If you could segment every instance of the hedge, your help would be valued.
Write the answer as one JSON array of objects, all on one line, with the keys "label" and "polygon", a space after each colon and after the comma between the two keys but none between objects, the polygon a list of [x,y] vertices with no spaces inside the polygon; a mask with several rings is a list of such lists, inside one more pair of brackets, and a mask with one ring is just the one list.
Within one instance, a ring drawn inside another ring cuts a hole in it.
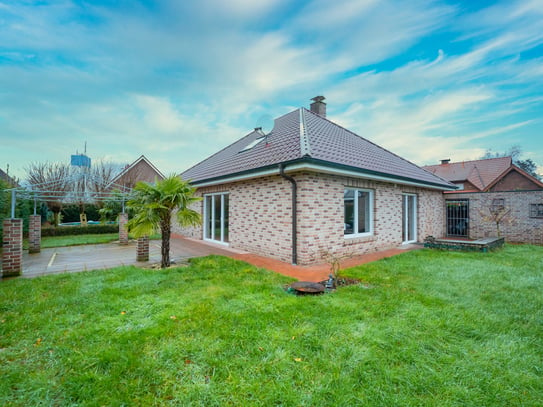
[{"label": "hedge", "polygon": [[75,235],[94,234],[98,234],[119,233],[119,226],[116,224],[105,224],[103,225],[75,226],[66,226],[52,227],[42,228],[42,237],[49,236],[68,236]]}]

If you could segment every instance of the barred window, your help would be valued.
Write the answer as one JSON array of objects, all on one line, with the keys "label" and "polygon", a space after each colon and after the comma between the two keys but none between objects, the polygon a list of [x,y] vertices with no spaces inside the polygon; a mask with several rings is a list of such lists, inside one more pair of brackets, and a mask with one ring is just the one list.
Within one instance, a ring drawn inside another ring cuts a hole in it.
[{"label": "barred window", "polygon": [[543,218],[543,203],[539,203],[541,204],[530,204],[530,217],[535,218]]}]

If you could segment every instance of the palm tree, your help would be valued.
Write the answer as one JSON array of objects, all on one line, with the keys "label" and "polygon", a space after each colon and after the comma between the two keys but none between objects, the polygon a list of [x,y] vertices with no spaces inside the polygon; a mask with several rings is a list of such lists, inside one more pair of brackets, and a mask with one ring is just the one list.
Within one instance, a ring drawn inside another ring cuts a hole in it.
[{"label": "palm tree", "polygon": [[142,182],[138,182],[133,189],[134,195],[127,203],[128,207],[134,210],[135,215],[127,224],[130,231],[137,237],[148,235],[160,229],[162,237],[161,256],[161,268],[170,267],[170,242],[172,215],[176,212],[177,221],[183,226],[198,225],[201,221],[200,213],[190,209],[190,205],[202,199],[194,196],[195,189],[187,182],[175,175],[171,175],[160,181],[155,180],[155,185]]}]

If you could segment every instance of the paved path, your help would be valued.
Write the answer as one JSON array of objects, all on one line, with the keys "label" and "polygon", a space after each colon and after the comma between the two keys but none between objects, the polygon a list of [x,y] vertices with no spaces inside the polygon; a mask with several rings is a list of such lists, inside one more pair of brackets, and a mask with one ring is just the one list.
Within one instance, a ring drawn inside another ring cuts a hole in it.
[{"label": "paved path", "polygon": [[[147,266],[160,263],[160,240],[150,240],[150,257],[149,262],[136,262],[136,242],[131,242],[127,245],[121,245],[117,242],[107,244],[89,245],[44,249],[40,253],[32,254],[25,252],[23,256],[23,277],[29,278],[39,276],[67,272],[75,272],[108,268],[125,265]],[[296,266],[276,260],[233,249],[225,246],[177,236],[171,239],[170,246],[171,260],[178,263],[186,261],[188,258],[205,256],[213,254],[227,256],[304,281],[321,281],[327,278],[330,272],[329,264],[322,264],[311,266]],[[406,245],[400,247],[364,255],[357,256],[342,262],[342,268],[346,268],[388,257],[421,247],[417,245]]]}]

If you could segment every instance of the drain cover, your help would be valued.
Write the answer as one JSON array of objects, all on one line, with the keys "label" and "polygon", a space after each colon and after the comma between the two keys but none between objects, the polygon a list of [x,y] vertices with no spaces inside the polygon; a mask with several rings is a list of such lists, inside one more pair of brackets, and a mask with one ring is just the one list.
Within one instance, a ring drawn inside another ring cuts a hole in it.
[{"label": "drain cover", "polygon": [[297,292],[315,294],[320,293],[324,293],[325,289],[324,285],[320,283],[300,281],[291,284],[291,288],[297,291]]}]

